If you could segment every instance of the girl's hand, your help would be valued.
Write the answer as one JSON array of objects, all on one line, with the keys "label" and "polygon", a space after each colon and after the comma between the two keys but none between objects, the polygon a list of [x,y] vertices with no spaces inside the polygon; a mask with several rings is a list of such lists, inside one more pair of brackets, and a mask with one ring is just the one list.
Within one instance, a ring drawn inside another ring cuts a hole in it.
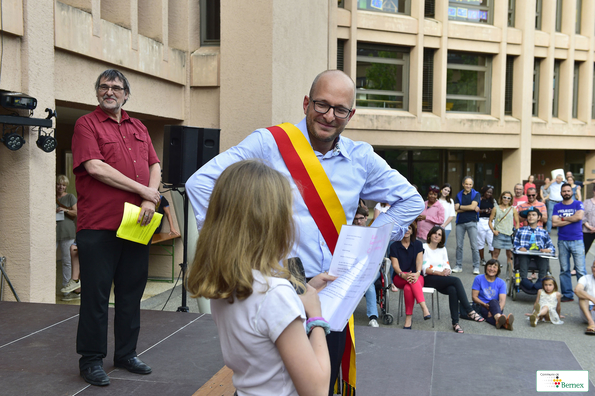
[{"label": "girl's hand", "polygon": [[443,276],[449,276],[451,274],[451,270],[449,268],[445,268],[443,271]]},{"label": "girl's hand", "polygon": [[321,307],[319,298],[316,289],[310,285],[306,283],[306,289],[305,293],[299,296],[304,306],[306,314],[308,318],[313,317],[322,317],[321,311]]},{"label": "girl's hand", "polygon": [[330,276],[328,273],[324,272],[312,278],[307,284],[315,288],[317,292],[319,292],[325,288],[327,284],[327,282],[333,281],[337,279],[338,278],[334,276]]},{"label": "girl's hand", "polygon": [[493,230],[493,232],[494,236],[498,236],[499,235],[499,231],[495,230]]}]

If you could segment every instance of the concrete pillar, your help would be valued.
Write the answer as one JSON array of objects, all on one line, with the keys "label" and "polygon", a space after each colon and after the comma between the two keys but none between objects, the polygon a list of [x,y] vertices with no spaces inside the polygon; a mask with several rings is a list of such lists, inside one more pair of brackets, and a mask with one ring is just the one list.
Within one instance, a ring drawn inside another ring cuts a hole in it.
[{"label": "concrete pillar", "polygon": [[304,116],[302,105],[304,96],[308,94],[311,83],[316,75],[328,67],[328,2],[288,2],[284,0],[256,0],[251,2],[221,2],[221,13],[220,124],[222,130],[220,147],[224,150],[239,142],[253,130],[260,127],[266,127],[284,122],[299,122]]},{"label": "concrete pillar", "polygon": [[448,48],[448,1],[436,2],[435,18],[442,23],[442,35],[440,38],[440,46],[436,51],[434,57],[434,67],[433,108],[433,113],[441,117],[442,123],[445,123],[446,109],[446,99]]},{"label": "concrete pillar", "polygon": [[502,191],[511,190],[515,184],[524,179],[531,173],[532,121],[533,70],[534,50],[535,0],[529,0],[521,2],[517,2],[515,26],[522,31],[521,53],[515,61],[513,73],[513,116],[520,119],[521,125],[519,139],[519,148],[512,150],[503,150],[502,175]]},{"label": "concrete pillar", "polygon": [[[554,63],[555,61],[555,40],[556,34],[555,30],[556,12],[556,0],[542,0],[542,31],[548,33],[550,37],[547,53],[547,57],[541,62],[540,69],[540,77],[539,92],[553,92]],[[539,98],[538,111],[539,117],[547,122],[551,128],[553,117],[553,102],[548,95]]]},{"label": "concrete pillar", "polygon": [[494,26],[501,30],[501,40],[499,44],[500,49],[499,53],[493,56],[492,61],[491,101],[490,114],[500,120],[499,125],[504,126],[505,91],[506,87],[507,34],[508,14],[507,2],[495,2],[494,7]]},{"label": "concrete pillar", "polygon": [[351,22],[349,30],[349,38],[345,44],[344,51],[344,70],[355,82],[357,74],[357,19],[358,13],[357,4],[357,0],[344,0],[344,8],[351,11]]},{"label": "concrete pillar", "polygon": [[595,32],[591,27],[595,26],[595,2],[591,1],[583,1],[582,8],[582,14],[581,31],[582,35],[589,38],[589,49],[586,62],[581,62],[579,74],[580,75],[578,109],[578,119],[586,123],[591,123],[592,114],[593,92],[593,67],[595,59],[594,53],[595,49]]},{"label": "concrete pillar", "polygon": [[[0,144],[0,192],[6,199],[6,204],[0,208],[0,215],[2,219],[0,223],[0,255],[7,257],[7,271],[22,301],[55,303],[56,248],[55,243],[55,177],[48,177],[47,169],[55,169],[55,152],[45,153],[36,146],[37,132],[26,127],[25,136],[26,144],[18,151],[10,151]],[[21,45],[21,91],[37,98],[38,104],[34,117],[45,118],[45,107],[55,109],[54,88],[54,0],[23,0],[23,20],[24,32]],[[12,295],[8,289],[4,293],[4,300],[13,300]]]},{"label": "concrete pillar", "polygon": [[576,8],[576,0],[564,0],[562,14],[562,34],[567,35],[569,44],[566,59],[561,62],[560,70],[560,74],[558,118],[568,123],[572,122],[573,93],[574,89],[574,60]]},{"label": "concrete pillar", "polygon": [[418,23],[418,33],[416,39],[416,45],[410,49],[410,67],[409,71],[410,75],[409,82],[409,112],[417,116],[417,122],[421,124],[422,118],[423,86],[423,66],[424,44],[424,21],[425,17],[424,12],[424,1],[420,1],[411,3],[411,16],[417,19]]}]

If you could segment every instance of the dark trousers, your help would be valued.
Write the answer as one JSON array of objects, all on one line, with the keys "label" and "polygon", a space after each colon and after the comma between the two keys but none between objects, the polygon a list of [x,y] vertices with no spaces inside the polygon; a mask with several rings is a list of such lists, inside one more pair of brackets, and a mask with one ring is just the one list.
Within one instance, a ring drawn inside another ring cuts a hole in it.
[{"label": "dark trousers", "polygon": [[115,231],[99,230],[82,230],[77,233],[77,243],[80,261],[81,280],[85,285],[82,289],[80,311],[77,335],[77,353],[81,355],[79,366],[81,370],[96,365],[101,364],[107,353],[108,306],[112,282],[114,283],[115,305],[114,332],[115,343],[114,360],[125,360],[136,356],[136,348],[140,327],[140,301],[147,281],[148,269],[149,246],[117,238]]},{"label": "dark trousers", "polygon": [[[487,323],[489,323],[495,327],[496,323],[494,316],[497,314],[502,314],[502,310],[500,309],[499,300],[495,299],[489,301],[489,310],[482,306],[481,309],[481,314],[485,319]],[[488,312],[492,314],[492,316],[488,318]]]},{"label": "dark trousers", "polygon": [[435,288],[438,292],[449,296],[449,305],[452,323],[453,325],[459,323],[459,301],[468,314],[473,311],[473,309],[470,304],[461,281],[458,277],[450,276],[428,275],[425,278],[425,287],[430,287]]},{"label": "dark trousers", "polygon": [[[519,271],[521,279],[526,279],[528,274],[528,267],[530,263],[531,257],[532,256],[521,254],[517,255],[519,262]],[[539,274],[538,279],[543,279],[547,274],[549,263],[549,259],[537,256],[533,256],[535,262],[538,268]]]},{"label": "dark trousers", "polygon": [[332,396],[334,393],[334,386],[339,374],[340,367],[342,358],[344,353],[348,326],[347,324],[342,332],[332,332],[326,336],[327,344],[329,352],[331,367],[331,375],[329,392],[329,396]]},{"label": "dark trousers", "polygon": [[583,239],[585,251],[585,256],[587,255],[590,248],[592,244],[595,239],[595,233],[583,233]]}]

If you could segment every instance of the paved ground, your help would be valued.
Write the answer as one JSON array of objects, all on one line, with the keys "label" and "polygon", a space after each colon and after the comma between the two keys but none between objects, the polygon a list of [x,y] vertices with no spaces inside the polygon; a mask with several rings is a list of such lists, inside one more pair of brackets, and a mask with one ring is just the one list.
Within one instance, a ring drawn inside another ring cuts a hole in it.
[{"label": "paved ground", "polygon": [[[564,324],[556,326],[549,323],[541,323],[535,328],[531,328],[524,314],[531,312],[535,297],[520,292],[515,302],[509,297],[506,304],[505,312],[514,314],[516,318],[514,331],[498,330],[486,323],[477,323],[464,320],[460,322],[465,332],[459,336],[464,337],[468,334],[477,334],[528,339],[565,341],[567,345],[583,368],[589,371],[591,379],[595,378],[595,338],[584,335],[586,325],[581,321],[577,301],[562,304],[562,315],[565,315]],[[432,328],[431,320],[424,321],[419,307],[414,308],[413,328],[418,330],[429,331],[452,332],[447,296],[439,294],[441,319],[435,321],[435,328]],[[170,300],[165,304],[170,292],[166,292],[142,302],[142,309],[152,309],[174,311],[181,305],[181,287],[177,286],[174,290]],[[464,272],[452,275],[460,277],[470,298],[473,279],[471,254],[467,238],[465,245],[465,251],[463,263]],[[355,312],[355,325],[367,325],[366,308],[365,300],[363,298]],[[390,296],[390,311],[396,317],[394,322],[391,326],[380,325],[387,328],[397,328],[396,319],[398,294],[393,292]],[[451,263],[455,261],[456,240],[454,229],[449,238],[447,246]],[[526,351],[511,351],[511,358],[522,359],[531,359],[532,353],[529,340]],[[552,261],[550,267],[557,280],[559,272],[559,261]],[[198,312],[198,306],[196,300],[188,298],[188,305],[191,312]],[[544,361],[543,370],[563,370],[563,367],[551,367]],[[595,257],[591,252],[586,259],[588,269]],[[489,349],[489,345],[469,345],[469,348],[484,348]],[[552,231],[554,244],[557,244],[556,231]],[[500,260],[505,263],[505,253],[501,251]],[[573,278],[573,286],[576,286],[576,278]],[[401,320],[399,328],[404,324]],[[431,307],[430,299],[427,306]],[[506,277],[502,272],[501,277]]]}]

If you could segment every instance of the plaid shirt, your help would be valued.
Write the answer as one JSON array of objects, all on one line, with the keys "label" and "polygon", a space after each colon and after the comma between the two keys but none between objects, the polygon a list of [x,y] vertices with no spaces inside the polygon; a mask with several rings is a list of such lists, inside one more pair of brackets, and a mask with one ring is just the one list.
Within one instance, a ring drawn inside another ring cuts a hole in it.
[{"label": "plaid shirt", "polygon": [[535,244],[539,250],[544,249],[551,249],[551,253],[555,253],[555,248],[548,233],[544,229],[537,227],[535,230],[528,226],[525,226],[518,229],[514,241],[514,246],[516,250],[522,248],[526,248],[527,250],[531,250],[531,237],[534,232],[535,236]]}]

